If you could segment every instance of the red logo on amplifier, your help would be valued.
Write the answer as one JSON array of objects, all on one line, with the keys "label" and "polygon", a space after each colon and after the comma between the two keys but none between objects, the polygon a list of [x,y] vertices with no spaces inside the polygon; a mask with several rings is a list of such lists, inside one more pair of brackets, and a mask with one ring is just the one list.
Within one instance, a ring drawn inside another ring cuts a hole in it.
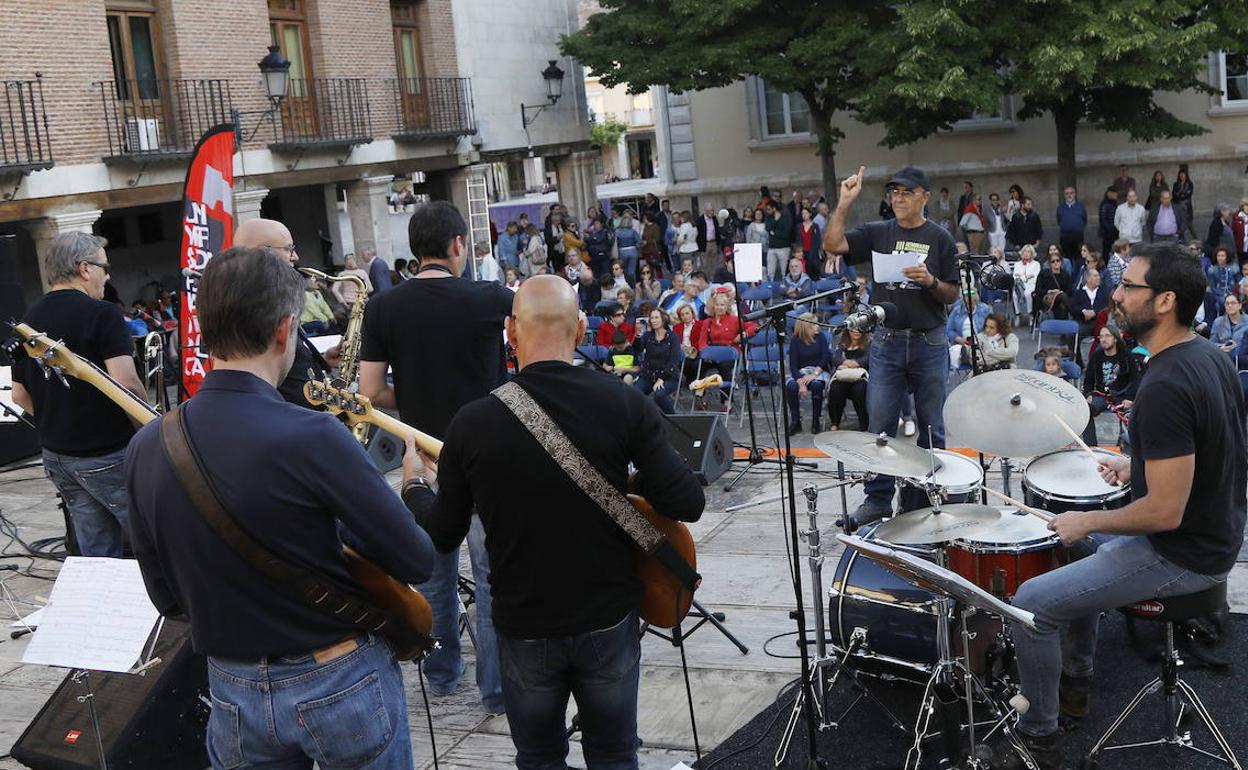
[{"label": "red logo on amplifier", "polygon": [[69,744],[73,744],[77,742],[81,735],[81,731],[77,730],[70,730],[65,734],[64,742]]},{"label": "red logo on amplifier", "polygon": [[1132,611],[1144,615],[1158,615],[1165,611],[1164,605],[1156,601],[1143,601],[1135,604],[1131,606]]}]

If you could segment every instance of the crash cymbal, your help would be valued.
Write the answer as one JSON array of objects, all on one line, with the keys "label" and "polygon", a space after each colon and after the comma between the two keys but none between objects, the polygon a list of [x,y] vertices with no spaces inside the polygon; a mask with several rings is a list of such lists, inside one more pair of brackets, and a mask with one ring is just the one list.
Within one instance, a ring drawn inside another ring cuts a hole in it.
[{"label": "crash cymbal", "polygon": [[1000,525],[1003,514],[997,508],[976,504],[950,504],[938,510],[930,508],[917,510],[898,515],[881,523],[873,533],[874,539],[900,545],[917,545],[945,543],[957,539],[973,539],[987,535]]},{"label": "crash cymbal", "polygon": [[[831,431],[814,435],[814,444],[831,458],[843,462],[849,469],[869,471],[887,475],[910,477],[923,477],[932,471],[932,460],[927,450],[886,435],[849,431]],[[941,464],[937,458],[936,467],[940,468]]]},{"label": "crash cymbal", "polygon": [[1055,415],[1077,430],[1082,429],[1089,417],[1089,408],[1082,392],[1064,380],[1042,372],[1018,369],[988,372],[968,379],[953,390],[946,399],[943,413],[948,445],[971,447],[987,454],[1014,458],[1029,457],[1057,450],[1070,443],[1070,438]]}]

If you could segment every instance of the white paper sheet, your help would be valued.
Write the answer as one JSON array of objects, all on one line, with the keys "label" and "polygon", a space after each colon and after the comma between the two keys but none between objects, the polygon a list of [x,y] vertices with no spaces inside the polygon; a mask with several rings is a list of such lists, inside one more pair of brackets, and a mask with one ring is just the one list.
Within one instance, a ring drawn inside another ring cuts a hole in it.
[{"label": "white paper sheet", "polygon": [[341,342],[342,335],[321,335],[323,336],[308,337],[315,348],[322,354]]},{"label": "white paper sheet", "polygon": [[693,770],[689,766],[682,762],[680,762],[671,768],[671,770]]},{"label": "white paper sheet", "polygon": [[883,253],[872,251],[873,278],[876,283],[904,283],[909,281],[902,273],[903,268],[918,266],[924,260],[925,256],[914,252],[903,252]]},{"label": "white paper sheet", "polygon": [[10,623],[10,628],[15,629],[23,629],[29,627],[38,627],[45,609],[42,607],[37,609],[20,619]]},{"label": "white paper sheet", "polygon": [[762,244],[758,243],[738,243],[733,246],[733,261],[736,273],[736,281],[750,283],[764,280]]},{"label": "white paper sheet", "polygon": [[52,589],[49,603],[44,609],[41,621],[22,658],[23,663],[128,673],[139,660],[159,614],[147,595],[137,561],[124,559],[68,557]]}]

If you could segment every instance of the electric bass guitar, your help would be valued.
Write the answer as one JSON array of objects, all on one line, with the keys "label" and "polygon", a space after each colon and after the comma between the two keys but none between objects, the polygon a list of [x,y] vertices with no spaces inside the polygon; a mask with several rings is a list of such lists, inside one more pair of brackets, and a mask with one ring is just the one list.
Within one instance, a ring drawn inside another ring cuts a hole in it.
[{"label": "electric bass guitar", "polygon": [[[343,545],[348,571],[362,588],[370,604],[390,615],[394,622],[381,632],[396,646],[396,656],[403,660],[421,657],[433,649],[435,642],[431,637],[433,618],[431,605],[420,593],[406,584],[391,577],[379,566]],[[39,364],[47,377],[56,376],[66,387],[70,387],[67,375],[93,386],[116,404],[138,424],[146,424],[160,418],[161,414],[145,401],[124,387],[95,364],[70,350],[63,342],[54,340],[23,323],[9,323],[17,337],[5,345],[5,351],[12,356],[20,351]]]},{"label": "electric bass guitar", "polygon": [[[312,380],[304,385],[304,396],[312,405],[324,407],[330,412],[344,417],[351,426],[361,423],[373,424],[403,439],[412,438],[421,450],[436,460],[441,453],[443,442],[387,414],[374,406],[367,397],[336,387],[329,382]],[[637,570],[643,586],[643,596],[639,614],[645,623],[662,628],[672,628],[686,616],[693,602],[693,592],[681,584],[671,571],[652,555],[638,553]],[[627,499],[665,538],[682,558],[696,571],[696,550],[692,535],[683,523],[658,514],[643,496],[628,493]]]}]

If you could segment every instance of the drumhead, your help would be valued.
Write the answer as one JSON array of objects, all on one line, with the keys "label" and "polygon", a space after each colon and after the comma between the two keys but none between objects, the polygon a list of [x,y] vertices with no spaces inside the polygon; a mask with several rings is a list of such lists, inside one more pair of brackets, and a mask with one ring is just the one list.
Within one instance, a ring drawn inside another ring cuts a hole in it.
[{"label": "drumhead", "polygon": [[958,453],[938,448],[935,452],[941,465],[932,478],[933,482],[941,487],[949,494],[957,494],[971,492],[983,485],[983,470],[977,461]]},{"label": "drumhead", "polygon": [[[1101,478],[1096,465],[1082,449],[1065,449],[1038,456],[1030,461],[1024,469],[1023,485],[1041,496],[1051,499],[1074,501],[1101,500],[1120,496],[1129,493],[1129,487],[1117,487],[1109,485]],[[1114,458],[1114,453],[1103,450],[1095,449],[1092,451]]]},{"label": "drumhead", "polygon": [[1047,523],[1038,517],[1012,509],[1005,509],[1005,514],[989,533],[971,538],[961,538],[952,542],[954,547],[973,552],[1000,552],[1005,551],[1019,553],[1054,547],[1058,540],[1057,536],[1047,529]]}]

